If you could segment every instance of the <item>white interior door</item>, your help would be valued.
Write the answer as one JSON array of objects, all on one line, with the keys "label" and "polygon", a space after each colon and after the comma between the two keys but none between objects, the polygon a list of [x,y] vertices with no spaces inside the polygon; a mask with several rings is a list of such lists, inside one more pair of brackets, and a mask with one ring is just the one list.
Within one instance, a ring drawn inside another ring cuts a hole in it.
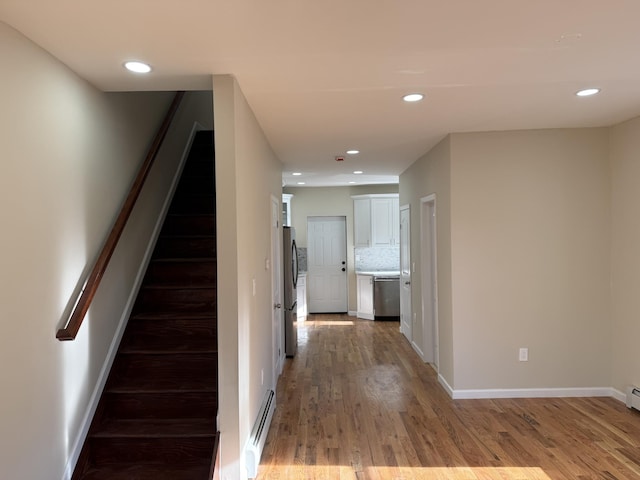
[{"label": "white interior door", "polygon": [[272,196],[271,199],[271,252],[270,259],[272,290],[272,326],[273,360],[273,384],[272,388],[275,389],[278,377],[282,372],[284,363],[283,334],[283,311],[281,307],[283,301],[282,296],[282,272],[281,268],[282,264],[281,255],[282,249],[281,242],[280,207],[278,199]]},{"label": "white interior door", "polygon": [[411,272],[411,263],[410,240],[411,236],[410,221],[410,208],[408,204],[400,209],[400,300],[401,322],[400,329],[409,341],[412,341],[413,330],[412,325]]},{"label": "white interior door", "polygon": [[308,247],[307,255],[308,269],[307,280],[309,313],[336,313],[347,312],[348,308],[346,259],[346,217],[308,217],[307,224],[307,234]]},{"label": "white interior door", "polygon": [[423,360],[438,367],[439,361],[438,327],[437,310],[437,267],[436,260],[437,256],[436,235],[436,203],[435,194],[421,199],[421,249],[422,307],[422,342]]}]

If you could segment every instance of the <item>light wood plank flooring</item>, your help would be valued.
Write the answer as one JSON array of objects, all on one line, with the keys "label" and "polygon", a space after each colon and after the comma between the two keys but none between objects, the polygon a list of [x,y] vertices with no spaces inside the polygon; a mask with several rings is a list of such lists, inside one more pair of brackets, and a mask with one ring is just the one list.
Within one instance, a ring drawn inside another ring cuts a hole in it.
[{"label": "light wood plank flooring", "polygon": [[640,413],[628,410],[622,403],[608,398],[465,400],[452,401],[439,385],[434,370],[422,362],[399,331],[397,322],[369,322],[345,316],[313,315],[299,326],[299,347],[297,357],[288,360],[278,385],[278,403],[259,468],[258,480],[313,479],[383,480],[460,479],[469,480],[502,479],[542,480],[557,479],[640,479]]}]

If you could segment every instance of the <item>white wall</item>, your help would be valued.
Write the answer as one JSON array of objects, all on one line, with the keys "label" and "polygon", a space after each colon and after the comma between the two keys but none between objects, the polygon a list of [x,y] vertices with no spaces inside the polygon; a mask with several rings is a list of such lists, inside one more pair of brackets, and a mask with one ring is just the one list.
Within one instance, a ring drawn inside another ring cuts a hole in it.
[{"label": "white wall", "polygon": [[638,355],[637,343],[640,338],[640,322],[637,317],[640,309],[640,224],[640,117],[612,127],[610,136],[612,177],[612,246],[611,250],[612,270],[612,386],[623,393],[627,385],[640,385],[640,355]]},{"label": "white wall", "polygon": [[[276,387],[272,384],[272,296],[271,273],[266,267],[266,261],[270,256],[270,243],[271,195],[281,199],[281,164],[269,145],[239,86],[233,77],[224,75],[213,76],[216,155],[217,220],[218,289],[219,380],[220,387],[219,412],[221,439],[221,475],[223,480],[233,480],[246,478],[243,450],[265,392]],[[254,296],[252,285],[254,280],[257,288]],[[262,369],[265,381],[261,383]]]},{"label": "white wall", "polygon": [[[90,401],[132,288],[164,198],[153,193],[144,193],[116,252],[82,328],[75,342],[60,342],[54,338],[70,307],[70,298],[84,272],[89,270],[109,231],[138,168],[173,96],[167,93],[125,94],[106,94],[96,90],[39,47],[5,24],[0,23],[0,60],[3,65],[0,119],[0,215],[3,225],[0,247],[3,256],[0,274],[0,318],[7,337],[0,352],[0,380],[4,394],[0,406],[0,429],[3,447],[0,451],[0,478],[61,479],[76,446]],[[168,166],[159,159],[159,170],[148,178],[151,183],[167,185]]]},{"label": "white wall", "polygon": [[[609,230],[610,196],[607,129],[558,129],[464,134],[452,134],[451,153],[451,227],[455,381],[453,389],[604,387],[610,386],[609,261],[610,237]],[[529,362],[518,362],[519,347],[529,347]]]},{"label": "white wall", "polygon": [[296,242],[299,247],[307,248],[307,216],[342,216],[346,217],[348,288],[348,309],[353,312],[357,310],[355,265],[354,261],[353,218],[353,202],[352,195],[388,193],[398,193],[398,185],[369,185],[345,187],[286,187],[283,191],[294,195],[291,201],[291,222],[296,231]]},{"label": "white wall", "polygon": [[422,262],[420,249],[421,239],[421,198],[434,194],[436,196],[437,232],[437,273],[439,356],[439,372],[451,386],[454,382],[453,343],[452,299],[451,278],[451,263],[450,168],[450,137],[446,137],[430,151],[409,167],[400,177],[400,206],[410,205],[411,213],[411,262],[415,262],[416,268],[411,277],[412,295],[412,309],[416,316],[416,321],[412,333],[412,340],[422,352],[426,352],[425,337],[422,326],[423,321],[422,300],[421,295],[422,289],[421,266]]},{"label": "white wall", "polygon": [[[438,261],[438,295],[440,338],[440,373],[455,392],[467,391],[566,388],[606,388],[610,386],[611,349],[610,309],[610,181],[607,129],[566,129],[452,134],[400,176],[400,203],[412,205],[412,259],[419,265],[420,197],[435,192],[437,205]],[[412,279],[414,309],[420,319],[421,281],[419,268]],[[518,362],[519,347],[529,347],[529,362]],[[422,339],[418,321],[417,341]]]}]

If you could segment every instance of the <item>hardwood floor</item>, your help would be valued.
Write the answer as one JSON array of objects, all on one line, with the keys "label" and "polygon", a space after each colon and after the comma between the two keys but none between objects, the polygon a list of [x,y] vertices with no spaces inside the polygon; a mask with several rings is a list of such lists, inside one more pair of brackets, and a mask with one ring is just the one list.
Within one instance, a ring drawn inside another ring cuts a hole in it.
[{"label": "hardwood floor", "polygon": [[298,329],[299,348],[296,358],[288,360],[278,385],[278,403],[259,468],[258,480],[313,479],[343,480],[500,479],[544,480],[569,479],[640,479],[640,413],[626,409],[624,404],[609,398],[469,400],[451,400],[438,383],[435,371],[421,361],[398,330],[399,322],[369,322],[345,316],[311,315]]}]

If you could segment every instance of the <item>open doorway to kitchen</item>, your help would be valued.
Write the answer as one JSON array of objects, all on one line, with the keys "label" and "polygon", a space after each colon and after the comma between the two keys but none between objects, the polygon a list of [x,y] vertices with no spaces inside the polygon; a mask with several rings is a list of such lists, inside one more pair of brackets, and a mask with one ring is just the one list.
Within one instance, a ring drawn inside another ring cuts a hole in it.
[{"label": "open doorway to kitchen", "polygon": [[437,292],[437,261],[436,226],[436,196],[434,194],[421,198],[421,239],[420,244],[422,299],[422,344],[423,360],[434,365],[437,371],[439,363],[439,356]]},{"label": "open doorway to kitchen", "polygon": [[345,216],[309,216],[307,220],[307,240],[308,246],[307,257],[308,271],[307,280],[309,313],[339,313],[348,311],[347,270],[346,221]]}]

